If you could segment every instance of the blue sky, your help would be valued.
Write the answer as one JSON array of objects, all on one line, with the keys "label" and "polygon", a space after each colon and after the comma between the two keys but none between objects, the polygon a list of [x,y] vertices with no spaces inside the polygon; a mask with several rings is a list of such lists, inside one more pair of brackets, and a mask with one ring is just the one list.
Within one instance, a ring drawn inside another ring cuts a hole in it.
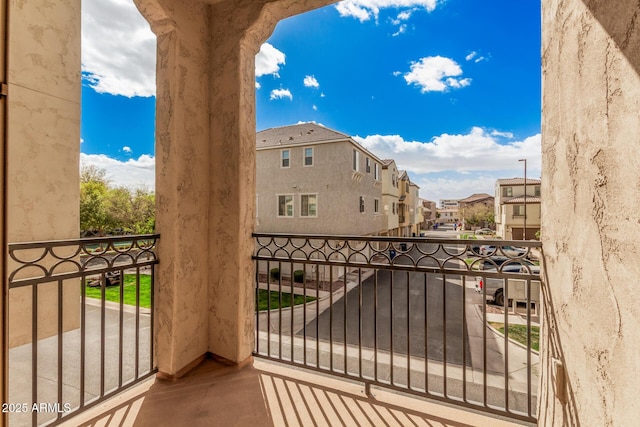
[{"label": "blue sky", "polygon": [[[280,22],[256,58],[256,109],[258,130],[310,120],[350,135],[381,158],[394,158],[400,168],[408,170],[413,181],[421,186],[421,197],[436,200],[443,198],[462,198],[477,192],[493,193],[495,179],[522,175],[521,158],[528,158],[528,176],[540,176],[540,1],[416,0],[349,0]],[[83,70],[82,163],[103,166],[116,184],[153,187],[154,143],[155,39],[130,0],[83,0]],[[111,22],[121,23],[116,29]]]}]

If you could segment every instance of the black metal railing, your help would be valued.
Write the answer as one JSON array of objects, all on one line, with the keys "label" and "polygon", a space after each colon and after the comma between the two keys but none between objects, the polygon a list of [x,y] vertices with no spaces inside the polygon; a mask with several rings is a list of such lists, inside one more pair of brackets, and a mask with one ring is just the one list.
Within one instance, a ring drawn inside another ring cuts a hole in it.
[{"label": "black metal railing", "polygon": [[540,242],[528,241],[477,240],[277,234],[255,233],[256,309],[256,338],[254,355],[362,381],[369,392],[371,385],[413,393],[529,422],[535,422],[538,354],[534,349],[539,329],[536,325],[540,308],[540,276],[536,258],[541,252]]},{"label": "black metal railing", "polygon": [[20,243],[12,243],[8,245],[9,263],[8,293],[6,299],[8,332],[5,346],[8,356],[8,404],[10,425],[55,425],[84,410],[145,379],[156,372],[153,343],[153,302],[155,267],[158,263],[156,245],[159,234]]}]

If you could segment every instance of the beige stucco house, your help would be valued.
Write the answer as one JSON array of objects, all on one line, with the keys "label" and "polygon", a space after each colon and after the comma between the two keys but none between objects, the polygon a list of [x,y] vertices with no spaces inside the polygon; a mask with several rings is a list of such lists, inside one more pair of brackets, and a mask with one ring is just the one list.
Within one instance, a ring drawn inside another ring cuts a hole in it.
[{"label": "beige stucco house", "polygon": [[383,182],[382,161],[347,135],[313,123],[308,123],[269,129],[256,133],[256,232],[356,235],[376,235],[388,231],[382,195]]},{"label": "beige stucco house", "polygon": [[400,236],[399,223],[399,201],[400,195],[399,172],[396,164],[393,159],[384,159],[382,165],[382,202],[386,223],[385,227],[386,231],[382,231],[381,235],[394,236]]},{"label": "beige stucco house", "polygon": [[398,171],[400,175],[399,222],[400,236],[405,237],[418,236],[420,226],[417,221],[418,217],[417,213],[419,201],[419,186],[412,182],[407,172],[403,170]]},{"label": "beige stucco house", "polygon": [[[526,201],[525,197],[525,182],[523,178],[514,178],[512,179],[500,179],[496,181],[495,194],[495,212],[496,234],[504,239],[511,240],[527,240],[534,239],[541,226],[541,179],[526,179]],[[525,220],[525,202],[526,204],[526,221]],[[526,234],[524,231],[526,223]]]}]

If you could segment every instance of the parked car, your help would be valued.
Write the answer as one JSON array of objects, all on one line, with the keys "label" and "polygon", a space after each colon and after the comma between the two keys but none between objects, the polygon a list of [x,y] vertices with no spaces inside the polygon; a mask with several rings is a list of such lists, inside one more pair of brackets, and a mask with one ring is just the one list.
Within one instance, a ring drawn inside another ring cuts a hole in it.
[{"label": "parked car", "polygon": [[513,257],[521,257],[527,253],[527,249],[518,247],[510,246],[505,246],[485,245],[481,245],[480,248],[480,255],[495,255]]},{"label": "parked car", "polygon": [[[494,272],[530,274],[540,275],[540,267],[525,259],[519,260],[517,263],[512,260],[508,262],[509,258],[503,257],[498,271],[492,264],[481,264],[481,269],[490,272]],[[486,288],[486,298],[493,301],[496,305],[504,305],[504,289],[505,279],[476,276],[475,290],[479,293],[483,293],[483,288]],[[483,265],[488,268],[482,268]],[[482,261],[487,263],[487,260]]]},{"label": "parked car", "polygon": [[494,234],[494,231],[488,228],[482,228],[475,231],[475,234],[480,235],[490,235]]}]

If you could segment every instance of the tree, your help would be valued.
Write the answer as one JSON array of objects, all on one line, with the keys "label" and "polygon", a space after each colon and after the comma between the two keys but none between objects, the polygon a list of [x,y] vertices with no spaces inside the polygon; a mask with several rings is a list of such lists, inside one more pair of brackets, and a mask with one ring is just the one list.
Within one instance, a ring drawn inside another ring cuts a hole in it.
[{"label": "tree", "polygon": [[97,231],[101,236],[110,233],[121,233],[125,232],[139,234],[152,233],[155,228],[155,195],[145,187],[133,190],[125,187],[111,187],[106,177],[106,171],[92,166],[82,168],[80,175],[81,188],[80,207],[81,231]]},{"label": "tree", "polygon": [[82,231],[98,231],[100,235],[104,235],[107,229],[107,211],[104,203],[106,195],[108,191],[108,182],[105,177],[106,172],[93,166],[81,168],[80,177],[80,227]]},{"label": "tree", "polygon": [[465,223],[470,225],[474,227],[482,223],[490,226],[495,223],[495,214],[493,206],[487,206],[483,204],[478,203],[469,206],[465,206],[462,210]]}]

